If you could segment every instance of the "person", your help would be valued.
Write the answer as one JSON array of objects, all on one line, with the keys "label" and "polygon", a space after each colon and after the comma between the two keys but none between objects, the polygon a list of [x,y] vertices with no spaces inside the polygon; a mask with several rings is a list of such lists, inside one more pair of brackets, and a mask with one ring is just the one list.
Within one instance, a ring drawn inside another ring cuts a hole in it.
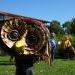
[{"label": "person", "polygon": [[19,53],[17,52],[16,56],[15,57],[15,63],[16,71],[15,75],[33,75],[33,71],[32,67],[33,69],[34,60],[36,57],[35,56],[37,55],[33,54],[24,54],[22,53],[24,50],[25,45],[26,47],[25,42],[25,40],[23,36],[22,39],[16,42],[13,48],[13,50],[17,49],[15,50],[18,51],[22,50],[21,51],[21,55],[20,52]]},{"label": "person", "polygon": [[57,45],[55,37],[55,33],[51,33],[51,35],[49,41],[49,42],[51,46],[51,55],[52,61],[53,61],[56,55],[57,51]]},{"label": "person", "polygon": [[15,60],[16,64],[15,62],[16,70],[16,75],[33,75],[33,64],[34,62],[33,61],[35,56],[33,55],[29,55],[25,56],[25,55],[20,56],[22,55],[18,56],[18,58],[16,55]]},{"label": "person", "polygon": [[74,47],[72,45],[72,36],[68,34],[64,35],[64,36],[62,40],[62,45],[64,49],[64,58],[66,59],[69,58],[67,59],[72,59],[74,57],[75,51]]}]

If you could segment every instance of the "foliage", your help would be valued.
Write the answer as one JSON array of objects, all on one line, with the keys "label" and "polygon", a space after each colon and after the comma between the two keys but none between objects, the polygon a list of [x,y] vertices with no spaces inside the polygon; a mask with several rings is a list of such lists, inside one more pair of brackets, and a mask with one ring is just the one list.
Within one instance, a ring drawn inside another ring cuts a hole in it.
[{"label": "foliage", "polygon": [[54,20],[49,24],[51,25],[47,27],[49,28],[50,32],[55,32],[53,33],[59,34],[64,33],[64,31],[60,24],[60,22],[56,20]]},{"label": "foliage", "polygon": [[71,21],[71,25],[70,32],[74,34],[75,34],[75,19],[74,17]]},{"label": "foliage", "polygon": [[70,20],[65,22],[61,25],[59,21],[55,20],[53,20],[50,22],[50,26],[46,26],[49,28],[50,32],[53,32],[57,34],[62,34],[66,33],[75,34],[75,18],[73,18]]},{"label": "foliage", "polygon": [[71,23],[70,21],[66,21],[62,26],[63,26],[64,30],[66,33],[70,33]]},{"label": "foliage", "polygon": [[67,21],[62,25],[65,30],[65,32],[72,34],[75,34],[75,18],[73,18],[69,21]]},{"label": "foliage", "polygon": [[71,21],[70,23],[70,21],[66,21],[62,26],[64,27],[62,28],[65,28],[69,26],[70,26]]}]

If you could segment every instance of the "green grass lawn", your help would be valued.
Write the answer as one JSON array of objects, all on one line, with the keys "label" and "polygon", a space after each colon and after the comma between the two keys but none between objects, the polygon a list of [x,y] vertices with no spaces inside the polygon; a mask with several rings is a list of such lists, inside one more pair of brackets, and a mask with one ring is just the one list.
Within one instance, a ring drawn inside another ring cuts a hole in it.
[{"label": "green grass lawn", "polygon": [[[33,71],[34,72],[34,75],[75,75],[75,60],[62,60],[62,59],[55,59],[53,63],[52,66],[50,66],[46,63],[42,61],[38,63],[36,63],[34,64]],[[8,56],[0,56],[0,61],[2,61],[2,62],[0,62],[0,75],[15,75],[15,65],[13,65],[11,63],[15,64],[13,62],[4,62],[4,61],[9,61],[9,57]],[[3,63],[6,63],[6,64]],[[2,64],[2,65],[1,64]],[[7,65],[6,65],[7,64]]]}]

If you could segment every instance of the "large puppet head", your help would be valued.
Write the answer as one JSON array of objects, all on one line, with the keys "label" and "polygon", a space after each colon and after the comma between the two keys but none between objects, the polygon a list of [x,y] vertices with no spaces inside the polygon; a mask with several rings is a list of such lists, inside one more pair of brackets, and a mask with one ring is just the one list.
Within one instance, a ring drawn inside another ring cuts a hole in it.
[{"label": "large puppet head", "polygon": [[12,19],[4,21],[1,26],[0,35],[1,33],[0,37],[1,35],[1,41],[2,41],[4,46],[8,46],[6,47],[10,50],[7,52],[12,52],[14,54],[13,52],[15,51],[16,52],[19,54],[29,55],[30,54],[34,54],[38,52],[40,50],[41,50],[42,47],[47,43],[48,39],[48,34],[49,36],[48,31],[46,27],[42,22],[34,20],[28,19],[13,18]]}]

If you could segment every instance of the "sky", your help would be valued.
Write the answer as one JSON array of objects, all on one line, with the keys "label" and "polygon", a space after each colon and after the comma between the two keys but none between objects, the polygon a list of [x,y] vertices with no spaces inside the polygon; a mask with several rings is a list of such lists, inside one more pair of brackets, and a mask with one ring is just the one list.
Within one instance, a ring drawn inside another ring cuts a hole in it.
[{"label": "sky", "polygon": [[65,23],[63,22],[73,19],[71,18],[75,18],[75,0],[0,0],[0,11],[8,12],[11,13],[19,15],[31,17],[39,19],[48,20],[49,21],[56,20],[60,22],[61,23]]}]

